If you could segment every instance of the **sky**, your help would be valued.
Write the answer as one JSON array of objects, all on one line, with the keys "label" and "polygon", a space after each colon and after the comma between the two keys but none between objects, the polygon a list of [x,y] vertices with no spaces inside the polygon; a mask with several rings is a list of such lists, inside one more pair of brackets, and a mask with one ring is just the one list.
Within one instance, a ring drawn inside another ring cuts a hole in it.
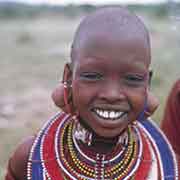
[{"label": "sky", "polygon": [[69,3],[74,4],[81,4],[86,3],[99,5],[97,4],[113,4],[111,3],[115,4],[122,3],[120,4],[134,3],[138,4],[151,3],[160,3],[170,1],[175,1],[173,0],[0,0],[1,1],[11,1],[20,2],[36,4],[42,4],[40,3],[47,4],[58,5],[58,4],[60,5],[71,4]]}]

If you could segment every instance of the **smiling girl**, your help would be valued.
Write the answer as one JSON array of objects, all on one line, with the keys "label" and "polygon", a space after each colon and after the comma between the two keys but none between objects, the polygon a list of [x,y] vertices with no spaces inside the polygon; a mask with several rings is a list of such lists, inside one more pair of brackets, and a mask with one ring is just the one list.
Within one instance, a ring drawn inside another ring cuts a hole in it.
[{"label": "smiling girl", "polygon": [[[148,32],[139,18],[124,8],[118,7],[109,7],[100,9],[86,17],[81,23],[76,32],[71,51],[71,62],[65,65],[63,81],[64,83],[64,101],[67,108],[67,113],[63,112],[58,114],[54,118],[47,122],[37,136],[28,139],[18,147],[9,162],[8,174],[5,180],[22,180],[26,179],[31,180],[43,180],[47,179],[58,180],[125,180],[129,179],[140,180],[160,180],[169,179],[173,180],[178,179],[178,173],[176,159],[171,147],[162,133],[150,120],[145,120],[144,116],[147,106],[147,96],[149,77],[149,67],[151,60],[150,44]],[[67,103],[70,95],[72,98],[72,103]]]}]

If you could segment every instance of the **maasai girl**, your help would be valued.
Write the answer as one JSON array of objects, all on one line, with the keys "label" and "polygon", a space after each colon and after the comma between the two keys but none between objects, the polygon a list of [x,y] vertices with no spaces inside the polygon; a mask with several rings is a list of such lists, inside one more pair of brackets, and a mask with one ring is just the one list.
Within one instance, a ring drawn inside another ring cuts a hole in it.
[{"label": "maasai girl", "polygon": [[[149,76],[149,67],[151,60],[150,44],[148,32],[139,18],[125,9],[120,7],[111,7],[100,9],[86,17],[81,23],[76,32],[71,51],[71,62],[65,65],[63,81],[64,85],[64,101],[66,105],[68,113],[63,112],[58,114],[46,123],[36,137],[28,139],[18,147],[9,162],[9,173],[5,180],[22,180],[26,179],[31,180],[127,180],[131,179],[136,180],[160,180],[169,179],[174,180],[178,179],[178,173],[176,159],[171,147],[162,133],[151,120],[145,120],[144,115],[147,105],[147,96]],[[69,98],[72,98],[72,103],[69,103]]]}]

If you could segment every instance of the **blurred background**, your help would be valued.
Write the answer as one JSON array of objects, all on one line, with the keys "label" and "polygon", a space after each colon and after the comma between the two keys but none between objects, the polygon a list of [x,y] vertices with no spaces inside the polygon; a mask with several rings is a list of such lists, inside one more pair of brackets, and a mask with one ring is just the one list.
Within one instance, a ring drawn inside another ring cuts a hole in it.
[{"label": "blurred background", "polygon": [[33,0],[5,1],[0,0],[0,180],[4,178],[5,168],[9,157],[19,142],[26,136],[36,133],[43,123],[59,110],[54,105],[51,99],[51,92],[61,78],[64,63],[69,61],[70,48],[74,32],[80,21],[84,16],[98,8],[112,4],[126,6],[136,13],[145,23],[150,32],[152,48],[152,64],[151,68],[154,72],[151,87],[151,89],[160,101],[160,106],[152,118],[159,124],[162,117],[165,102],[169,91],[176,79],[180,78],[180,7],[179,1],[160,1],[156,0],[132,1],[113,1],[103,0],[104,4],[99,0],[94,1],[76,0],[78,1],[66,0]]}]

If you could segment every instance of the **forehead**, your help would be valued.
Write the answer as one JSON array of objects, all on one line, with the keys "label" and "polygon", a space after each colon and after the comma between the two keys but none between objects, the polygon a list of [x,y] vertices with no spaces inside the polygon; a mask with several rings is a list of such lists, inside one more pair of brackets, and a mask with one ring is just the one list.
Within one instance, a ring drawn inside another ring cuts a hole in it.
[{"label": "forehead", "polygon": [[[149,50],[147,43],[143,36],[131,35],[127,35],[121,34],[117,36],[112,33],[106,32],[101,31],[100,33],[97,32],[93,34],[84,40],[84,44],[83,45],[76,53],[76,55],[75,62],[80,65],[81,64],[88,64],[86,63],[90,62],[86,60],[90,57],[90,58],[101,59],[101,63],[102,63],[106,60],[110,61],[113,63],[121,63],[126,62],[138,64],[142,63],[147,65],[145,66],[149,66],[150,61],[150,57]],[[96,60],[91,62],[96,63]]]}]

